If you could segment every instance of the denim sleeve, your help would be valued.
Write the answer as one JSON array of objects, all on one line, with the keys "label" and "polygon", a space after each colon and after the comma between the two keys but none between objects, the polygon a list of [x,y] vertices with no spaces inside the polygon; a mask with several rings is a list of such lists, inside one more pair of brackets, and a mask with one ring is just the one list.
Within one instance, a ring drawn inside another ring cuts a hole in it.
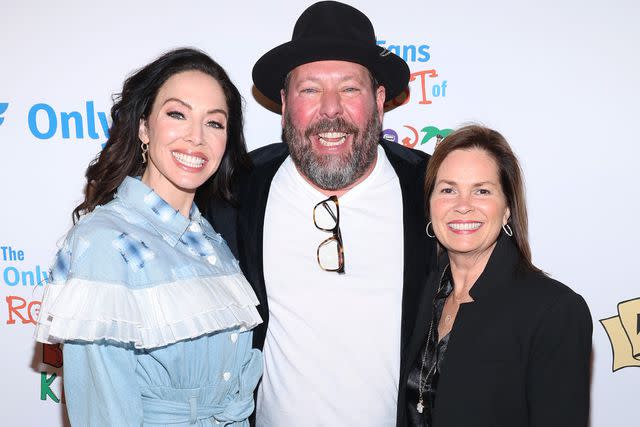
[{"label": "denim sleeve", "polygon": [[99,343],[82,343],[74,341],[65,343],[63,348],[64,368],[64,388],[69,418],[73,426],[141,426],[143,421],[141,394],[136,379],[136,361],[133,348],[124,345]]}]

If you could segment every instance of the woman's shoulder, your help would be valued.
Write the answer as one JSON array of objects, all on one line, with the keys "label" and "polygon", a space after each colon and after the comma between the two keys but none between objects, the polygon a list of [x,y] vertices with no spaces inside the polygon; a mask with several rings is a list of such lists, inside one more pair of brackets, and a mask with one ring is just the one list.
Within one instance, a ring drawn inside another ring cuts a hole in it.
[{"label": "woman's shoulder", "polygon": [[107,204],[96,207],[96,209],[82,217],[69,231],[65,240],[76,245],[98,248],[102,250],[113,248],[112,242],[128,230],[130,226],[124,214],[115,199]]},{"label": "woman's shoulder", "polygon": [[70,229],[57,253],[51,272],[53,281],[65,281],[69,275],[86,279],[95,279],[119,282],[123,280],[125,269],[117,267],[127,263],[122,254],[128,234],[126,231],[129,227],[125,218],[117,208],[117,203],[113,201],[105,205],[97,207],[94,211],[85,215]]},{"label": "woman's shoulder", "polygon": [[588,306],[584,298],[569,286],[553,278],[542,272],[528,271],[522,271],[516,274],[515,286],[513,288],[518,295],[522,306],[527,306],[535,310],[540,313],[547,313],[559,311],[570,312],[578,316],[590,319],[590,314]]},{"label": "woman's shoulder", "polygon": [[122,228],[122,224],[126,222],[122,213],[118,208],[115,199],[107,204],[96,207],[93,211],[83,216],[71,229],[68,234],[67,238],[79,238],[95,240],[112,237],[118,234]]},{"label": "woman's shoulder", "polygon": [[551,298],[574,294],[577,295],[570,287],[556,279],[541,271],[533,271],[523,267],[516,269],[514,277],[517,288],[533,296],[538,295],[541,297],[551,297]]}]

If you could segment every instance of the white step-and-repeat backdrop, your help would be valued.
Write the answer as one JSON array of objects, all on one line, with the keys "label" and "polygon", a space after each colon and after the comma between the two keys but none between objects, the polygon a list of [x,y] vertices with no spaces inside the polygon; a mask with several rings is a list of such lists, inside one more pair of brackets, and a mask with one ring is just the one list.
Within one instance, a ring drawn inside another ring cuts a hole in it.
[{"label": "white step-and-repeat backdrop", "polygon": [[[505,135],[521,159],[526,177],[534,262],[585,297],[594,318],[591,426],[640,426],[638,399],[640,388],[640,228],[635,217],[640,211],[640,106],[640,4],[635,0],[547,0],[528,2],[458,0],[454,2],[424,0],[350,1],[373,20],[379,44],[403,57],[411,66],[410,99],[384,116],[385,137],[431,153],[437,136],[472,120],[495,128]],[[5,2],[0,13],[2,36],[0,75],[0,322],[1,413],[3,426],[61,425],[65,422],[60,360],[56,349],[33,344],[32,335],[48,268],[60,240],[71,225],[71,210],[81,199],[84,171],[107,138],[112,94],[118,92],[126,75],[172,47],[195,46],[207,51],[227,69],[246,100],[246,134],[251,149],[280,139],[280,116],[262,107],[255,99],[250,74],[254,62],[269,49],[290,39],[295,20],[310,2],[276,0],[265,2],[171,1],[119,1],[102,2],[33,0]]]}]

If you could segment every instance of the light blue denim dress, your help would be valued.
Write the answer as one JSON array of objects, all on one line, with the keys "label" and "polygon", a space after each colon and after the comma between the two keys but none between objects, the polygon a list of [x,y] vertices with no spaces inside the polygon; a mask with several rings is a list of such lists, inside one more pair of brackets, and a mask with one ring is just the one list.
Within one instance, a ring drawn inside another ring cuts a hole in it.
[{"label": "light blue denim dress", "polygon": [[262,321],[255,307],[259,302],[223,239],[200,214],[194,203],[189,220],[177,212],[141,181],[128,177],[119,187],[114,200],[83,217],[68,234],[51,271],[51,283],[46,286],[36,331],[36,340],[47,343],[63,342],[64,386],[69,417],[73,426],[120,426],[213,425],[248,426],[247,418],[254,409],[253,392],[262,372],[262,354],[252,347],[252,328]]}]

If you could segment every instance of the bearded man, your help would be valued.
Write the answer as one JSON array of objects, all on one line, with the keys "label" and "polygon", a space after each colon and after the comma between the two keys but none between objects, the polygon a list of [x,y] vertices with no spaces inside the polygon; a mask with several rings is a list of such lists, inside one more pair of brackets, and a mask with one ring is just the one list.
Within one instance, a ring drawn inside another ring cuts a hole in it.
[{"label": "bearded man", "polygon": [[409,80],[409,68],[401,58],[377,45],[372,23],[361,11],[341,3],[329,1],[317,3],[305,10],[296,23],[292,40],[269,51],[257,61],[252,72],[255,85],[263,94],[281,106],[284,143],[269,145],[250,153],[255,166],[240,183],[237,229],[232,228],[233,216],[212,214],[209,219],[232,245],[237,232],[239,260],[260,301],[259,311],[265,323],[254,330],[254,346],[264,350],[264,375],[258,391],[256,419],[257,426],[388,426],[396,424],[399,374],[403,350],[413,327],[417,307],[435,251],[434,242],[425,235],[423,181],[428,155],[381,139],[383,104],[403,92]]}]

